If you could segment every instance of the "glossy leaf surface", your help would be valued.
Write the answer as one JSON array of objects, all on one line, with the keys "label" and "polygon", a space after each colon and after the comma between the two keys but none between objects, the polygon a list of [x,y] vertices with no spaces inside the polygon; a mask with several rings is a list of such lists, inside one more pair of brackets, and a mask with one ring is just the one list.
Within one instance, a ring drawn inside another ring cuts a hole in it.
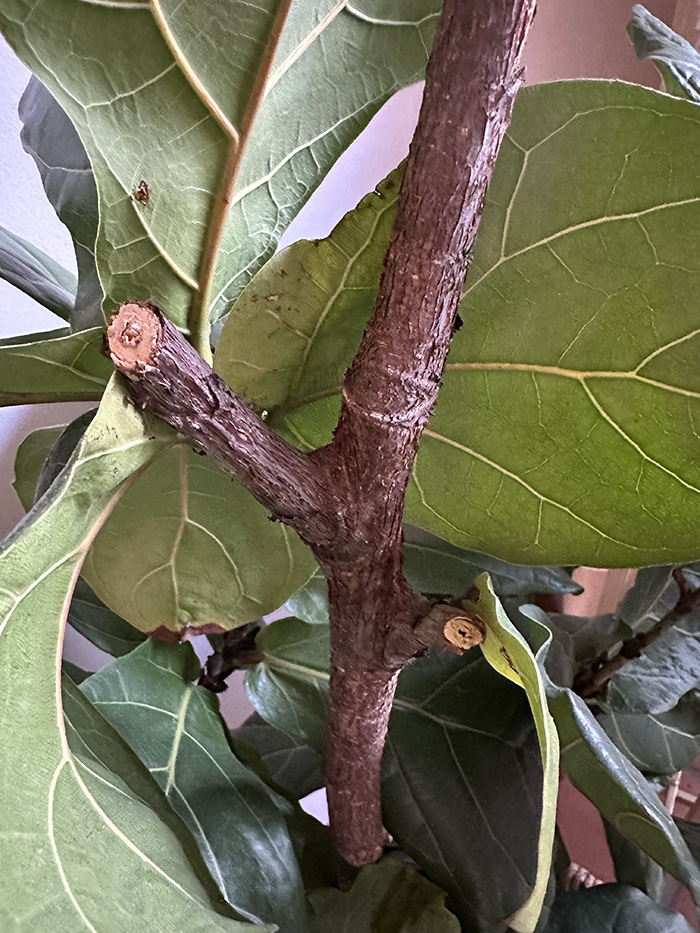
[{"label": "glossy leaf surface", "polygon": [[37,302],[63,319],[68,320],[74,304],[76,284],[75,276],[37,247],[3,227],[0,227],[0,277],[22,291]]},{"label": "glossy leaf surface", "polygon": [[[281,233],[342,152],[395,90],[421,78],[439,13],[438,0],[339,3],[329,0],[303,4],[272,0],[253,6],[240,0],[175,3],[171,1],[96,4],[59,0],[37,12],[27,0],[2,0],[0,23],[12,47],[54,94],[74,122],[89,155],[105,212],[97,243],[97,266],[110,303],[138,295],[151,296],[181,326],[192,303],[193,319],[217,318],[273,249]],[[220,243],[205,234],[212,223],[221,233]],[[71,47],[71,69],[66,68],[63,49]],[[149,196],[138,195],[143,180]]]},{"label": "glossy leaf surface", "polygon": [[305,929],[304,893],[301,876],[284,818],[292,809],[288,802],[270,791],[231,751],[213,693],[192,684],[201,669],[191,645],[165,645],[152,639],[83,682],[82,690],[134,751],[160,784],[167,798],[197,839],[202,855],[227,901],[242,915],[257,921],[284,921],[284,929],[296,933]]},{"label": "glossy leaf surface", "polygon": [[[531,714],[523,691],[495,673],[476,650],[461,658],[441,653],[430,655],[402,671],[389,727],[382,788],[384,821],[392,835],[434,882],[449,893],[451,905],[464,924],[487,933],[503,929],[504,921],[526,901],[534,885],[542,794],[542,773]],[[247,687],[251,700],[262,717],[300,742],[321,751],[324,741],[325,700],[328,678],[329,652],[327,627],[285,618],[271,624],[257,638],[266,660],[248,671]],[[435,774],[440,773],[439,791],[436,795]]]},{"label": "glossy leaf surface", "polygon": [[[700,188],[694,166],[700,145],[700,110],[690,103],[635,86],[595,80],[528,87],[519,96],[494,175],[461,308],[464,327],[455,336],[436,410],[424,435],[407,498],[406,520],[459,545],[519,563],[621,566],[684,562],[697,558],[700,515],[700,478],[693,425],[700,411],[700,318],[695,297],[700,287]],[[391,177],[320,244],[301,242],[280,253],[250,284],[224,329],[219,370],[253,402],[271,411],[271,421],[304,448],[328,442],[338,413],[340,378],[354,354],[375,297],[396,194]],[[245,354],[238,352],[237,334],[246,326]]]},{"label": "glossy leaf surface", "polygon": [[643,568],[638,572],[634,585],[626,594],[616,612],[616,616],[627,628],[627,637],[648,631],[674,608],[680,595],[680,590],[672,574],[673,568],[669,566]]},{"label": "glossy leaf surface", "polygon": [[127,927],[135,915],[151,930],[196,929],[242,931],[244,926],[215,912],[175,835],[124,783],[101,764],[75,756],[68,745],[60,699],[60,662],[62,637],[71,589],[92,536],[120,494],[120,485],[173,440],[154,423],[146,435],[143,422],[116,387],[108,390],[101,411],[57,483],[5,542],[0,557],[0,678],[4,686],[0,725],[3,754],[0,760],[0,856],[3,866],[0,895],[5,926],[22,923],[63,933],[80,929]]},{"label": "glossy leaf surface", "polygon": [[328,933],[333,930],[348,933],[421,933],[460,933],[461,927],[457,918],[444,907],[445,893],[422,876],[413,868],[397,859],[383,859],[380,863],[362,868],[349,893],[326,889],[312,892],[309,898],[312,911],[310,933]]}]

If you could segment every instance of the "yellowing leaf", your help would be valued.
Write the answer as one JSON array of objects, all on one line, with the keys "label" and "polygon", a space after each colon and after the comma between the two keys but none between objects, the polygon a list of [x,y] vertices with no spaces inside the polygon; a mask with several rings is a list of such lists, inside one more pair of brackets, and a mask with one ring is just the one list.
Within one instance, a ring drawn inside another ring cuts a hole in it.
[{"label": "yellowing leaf", "polygon": [[479,600],[473,607],[487,627],[486,639],[481,648],[486,659],[498,673],[517,684],[525,690],[536,726],[543,766],[542,811],[538,853],[536,882],[530,897],[508,921],[510,927],[519,933],[533,933],[541,912],[550,874],[557,805],[559,770],[559,740],[554,721],[548,708],[544,685],[535,657],[527,643],[510,621],[494,592],[488,574],[484,573],[474,581],[479,590]]}]

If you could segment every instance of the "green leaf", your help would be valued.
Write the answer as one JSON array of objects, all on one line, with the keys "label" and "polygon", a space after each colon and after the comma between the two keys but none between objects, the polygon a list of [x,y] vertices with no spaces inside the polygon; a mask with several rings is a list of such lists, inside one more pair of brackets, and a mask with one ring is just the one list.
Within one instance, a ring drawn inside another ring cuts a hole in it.
[{"label": "green leaf", "polygon": [[670,710],[659,713],[626,713],[606,706],[605,712],[597,718],[600,725],[630,761],[645,774],[658,775],[670,775],[691,765],[700,753],[700,690],[691,690]]},{"label": "green leaf", "polygon": [[552,642],[546,657],[545,666],[549,676],[556,685],[567,687],[571,687],[577,673],[597,660],[606,649],[620,640],[619,631],[619,623],[613,615],[607,614],[588,618],[560,613],[546,613],[547,625],[552,635]]},{"label": "green leaf", "polygon": [[[45,339],[5,342],[0,343],[0,406],[66,401],[98,401],[101,397],[110,375],[114,370],[113,366],[101,353],[103,328],[95,328],[75,333],[46,334]],[[26,335],[32,338],[38,335]]]},{"label": "green leaf", "polygon": [[73,300],[69,318],[72,330],[79,331],[104,324],[101,310],[102,292],[95,263],[95,243],[98,227],[98,206],[97,191],[89,160],[73,124],[58,103],[36,77],[31,77],[19,104],[19,116],[23,124],[21,136],[23,147],[34,159],[48,199],[71,234],[75,250],[78,270],[77,292],[73,289]]},{"label": "green leaf", "polygon": [[660,866],[647,855],[629,841],[609,821],[604,821],[604,826],[606,838],[615,869],[615,877],[618,882],[637,888],[642,891],[654,901],[660,902],[663,895],[664,880],[665,876]]},{"label": "green leaf", "polygon": [[24,439],[18,448],[14,466],[15,473],[14,488],[25,511],[29,511],[34,503],[37,481],[48,454],[63,432],[64,428],[60,426],[41,429],[33,432]]},{"label": "green leaf", "polygon": [[241,915],[255,921],[285,920],[285,930],[301,932],[305,927],[304,888],[285,820],[293,807],[273,792],[232,754],[214,694],[191,683],[201,668],[190,644],[170,645],[150,640],[86,680],[81,689],[141,759],[163,789],[168,800],[193,833],[208,866],[226,899]]},{"label": "green leaf", "polygon": [[700,686],[700,612],[696,611],[682,617],[671,628],[645,648],[639,657],[630,659],[611,679],[605,697],[606,708],[622,713],[663,713],[675,707],[681,697],[689,691]]},{"label": "green leaf", "polygon": [[303,797],[323,786],[322,765],[321,755],[309,746],[296,742],[292,737],[268,724],[259,714],[254,713],[239,727],[232,732],[233,740],[247,743],[255,749],[271,778],[285,790],[298,799]]},{"label": "green leaf", "polygon": [[393,225],[403,168],[398,168],[341,220],[326,240],[302,240],[277,254],[246,288],[224,326],[217,348],[215,368],[224,379],[255,408],[273,411],[276,425],[296,434],[293,422],[285,420],[285,413],[321,398],[338,395],[344,374],[357,349],[376,299],[383,260]]},{"label": "green leaf", "polygon": [[649,783],[606,735],[581,698],[568,689],[556,686],[544,672],[545,648],[550,634],[546,624],[546,614],[536,606],[523,606],[520,611],[531,622],[538,660],[542,671],[550,710],[556,724],[561,746],[561,762],[575,787],[599,809],[602,815],[631,841],[690,889],[696,902],[700,903],[700,872],[670,815]]},{"label": "green leaf", "polygon": [[535,658],[528,644],[509,619],[495,594],[488,574],[484,573],[474,582],[479,589],[479,599],[474,609],[487,628],[486,637],[481,649],[487,661],[501,675],[521,687],[526,693],[536,726],[543,768],[542,809],[537,860],[537,873],[535,885],[529,898],[508,921],[509,926],[520,933],[533,933],[541,913],[549,880],[556,819],[559,773],[559,743],[556,728],[548,707],[544,684]]},{"label": "green leaf", "polygon": [[689,849],[696,861],[700,866],[700,824],[677,817],[675,817],[674,821],[687,844]]},{"label": "green leaf", "polygon": [[363,867],[348,894],[326,888],[312,893],[309,898],[312,912],[310,933],[328,933],[333,930],[347,933],[428,933],[461,933],[460,922],[444,906],[445,893],[422,876],[413,868],[394,858],[387,858],[374,865]]},{"label": "green leaf", "polygon": [[36,482],[35,501],[45,493],[66,465],[98,410],[94,409],[84,413],[67,425],[48,453]]},{"label": "green leaf", "polygon": [[[278,238],[333,164],[393,92],[421,78],[439,14],[439,0],[357,0],[351,5],[328,0],[302,4],[267,0],[253,7],[242,0],[178,3],[89,4],[59,0],[37,12],[27,0],[1,0],[0,25],[17,54],[39,76],[73,120],[90,157],[104,211],[97,244],[97,266],[110,304],[139,294],[151,296],[181,327],[187,323],[188,306],[193,305],[192,324],[204,341],[207,317],[216,319],[275,248]],[[143,180],[149,189],[147,202],[133,196]],[[212,226],[222,234],[220,243],[206,235]],[[70,67],[66,64],[65,47],[71,48]]]},{"label": "green leaf", "polygon": [[639,59],[651,59],[662,76],[666,89],[669,94],[696,102],[700,102],[700,55],[693,46],[640,4],[636,4],[633,8],[632,16],[627,29]]},{"label": "green leaf", "polygon": [[648,631],[674,608],[680,595],[679,587],[673,577],[673,566],[643,568],[638,571],[634,586],[628,591],[615,614],[627,628],[628,634],[624,637],[631,637],[639,633]]},{"label": "green leaf", "polygon": [[555,899],[545,933],[691,933],[692,929],[685,918],[680,914],[656,903],[636,888],[620,884],[605,884],[562,893]]},{"label": "green leaf", "polygon": [[173,441],[155,421],[144,422],[115,383],[107,392],[100,411],[59,479],[5,542],[0,557],[0,677],[4,689],[0,711],[0,859],[4,865],[0,883],[1,915],[7,927],[29,922],[36,928],[65,933],[78,929],[128,928],[135,916],[150,931],[202,928],[243,933],[244,926],[213,911],[207,892],[198,879],[176,837],[160,818],[108,769],[75,757],[68,745],[60,699],[60,668],[61,644],[70,593],[90,541],[134,473]]},{"label": "green leaf", "polygon": [[325,577],[322,571],[318,569],[305,585],[296,592],[286,603],[286,609],[294,616],[310,624],[329,624],[329,614],[328,589]]},{"label": "green leaf", "polygon": [[173,809],[155,780],[134,752],[82,693],[70,675],[66,676],[66,666],[76,667],[63,661],[62,691],[63,721],[70,752],[78,763],[85,781],[99,804],[104,795],[120,789],[137,802],[141,802],[152,811],[151,820],[154,816],[174,834],[206,890],[211,902],[232,915],[205,864],[193,835]]},{"label": "green leaf", "polygon": [[74,684],[79,685],[92,673],[83,669],[77,665],[67,660],[62,660],[62,673],[70,679]]},{"label": "green leaf", "polygon": [[404,525],[404,571],[412,586],[422,592],[436,593],[462,596],[472,586],[480,573],[487,571],[491,578],[494,590],[500,597],[519,596],[535,593],[582,593],[582,587],[572,580],[570,572],[561,567],[536,566],[532,567],[512,564],[485,555],[459,548],[425,531],[410,525]]},{"label": "green leaf", "polygon": [[173,632],[231,629],[274,610],[307,581],[317,566],[310,551],[285,524],[270,522],[267,510],[209,458],[198,454],[172,430],[173,447],[136,480],[107,521],[90,550],[82,573],[104,604],[141,631],[165,630]]},{"label": "green leaf", "polygon": [[49,310],[68,321],[74,303],[77,284],[74,276],[44,252],[19,236],[0,226],[0,277],[16,287]]},{"label": "green leaf", "polygon": [[[695,298],[700,288],[700,187],[695,165],[700,143],[700,108],[644,88],[616,82],[566,82],[530,87],[519,94],[492,181],[461,309],[465,325],[455,336],[437,406],[423,439],[407,495],[405,519],[459,546],[485,552],[516,563],[612,566],[683,563],[699,556],[700,466],[692,455],[700,396],[700,311]],[[397,189],[380,186],[320,244],[302,242],[277,255],[245,290],[224,330],[217,366],[227,380],[270,413],[269,422],[307,448],[327,442],[336,423],[341,376],[354,355],[376,294]],[[245,324],[245,353],[236,341]]]},{"label": "green leaf", "polygon": [[246,690],[253,705],[264,720],[300,742],[322,753],[325,743],[326,692],[329,678],[329,626],[309,625],[293,618],[285,618],[271,623],[260,632],[256,641],[265,658],[264,662],[254,665],[246,671]]},{"label": "green leaf", "polygon": [[[268,521],[266,510],[208,458],[198,456],[173,432],[173,447],[134,482],[94,541],[83,570],[100,603],[107,603],[113,618],[103,617],[107,638],[126,639],[127,645],[139,636],[135,632],[127,638],[123,630],[127,622],[144,632],[160,629],[178,633],[191,625],[192,629],[230,629],[275,609],[309,577],[316,565],[310,552],[286,526]],[[66,462],[93,414],[87,412],[66,428],[50,450],[36,485],[39,496]],[[37,432],[20,450],[15,468],[23,489],[33,484],[41,443],[50,444],[54,434]],[[209,583],[214,576],[219,582],[214,588]],[[132,533],[138,521],[138,535]]]},{"label": "green leaf", "polygon": [[[452,907],[468,929],[478,929],[480,933],[496,933],[529,896],[535,880],[537,839],[540,825],[542,771],[530,711],[523,691],[494,672],[478,651],[473,651],[461,658],[445,653],[433,653],[405,669],[400,675],[390,723],[384,763],[382,799],[385,824],[397,843],[412,856],[429,878],[448,892]],[[266,721],[290,735],[298,743],[323,750],[329,659],[328,626],[307,625],[295,619],[282,619],[265,628],[257,638],[266,660],[247,671],[246,684],[251,701]],[[439,777],[439,794],[436,790],[436,773]]]},{"label": "green leaf", "polygon": [[120,657],[128,653],[144,641],[148,637],[107,608],[84,580],[78,578],[69,609],[68,620],[72,627],[97,647],[114,657]]}]

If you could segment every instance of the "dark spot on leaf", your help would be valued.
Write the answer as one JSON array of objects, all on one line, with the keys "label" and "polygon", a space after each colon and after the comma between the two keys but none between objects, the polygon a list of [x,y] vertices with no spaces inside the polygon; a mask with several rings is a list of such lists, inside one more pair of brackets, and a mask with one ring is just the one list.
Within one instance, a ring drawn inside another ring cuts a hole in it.
[{"label": "dark spot on leaf", "polygon": [[133,192],[133,198],[140,203],[147,205],[150,199],[150,195],[149,188],[145,180],[141,180],[138,186]]}]

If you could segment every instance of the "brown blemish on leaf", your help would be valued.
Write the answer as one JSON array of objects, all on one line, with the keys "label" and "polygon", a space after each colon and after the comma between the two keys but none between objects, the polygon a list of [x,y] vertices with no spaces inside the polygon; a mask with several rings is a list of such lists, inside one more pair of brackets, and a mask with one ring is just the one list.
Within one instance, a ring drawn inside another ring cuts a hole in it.
[{"label": "brown blemish on leaf", "polygon": [[150,193],[149,188],[145,180],[141,180],[138,186],[133,192],[133,198],[140,203],[147,205],[150,199]]}]

